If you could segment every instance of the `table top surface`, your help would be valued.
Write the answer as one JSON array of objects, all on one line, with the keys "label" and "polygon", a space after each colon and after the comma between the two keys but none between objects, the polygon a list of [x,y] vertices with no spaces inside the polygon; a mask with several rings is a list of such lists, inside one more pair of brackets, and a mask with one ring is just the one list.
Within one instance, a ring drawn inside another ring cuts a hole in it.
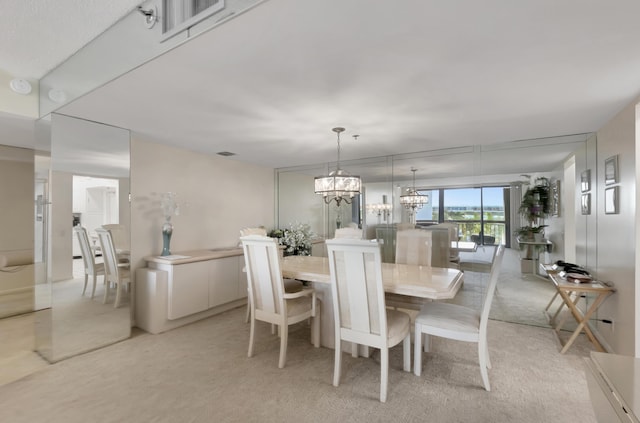
[{"label": "table top surface", "polygon": [[451,245],[453,246],[451,247],[461,252],[473,252],[477,251],[477,245],[475,242],[469,241],[452,241]]},{"label": "table top surface", "polygon": [[555,286],[559,289],[566,291],[582,291],[586,292],[591,291],[611,291],[611,292],[615,291],[615,287],[606,285],[602,282],[595,280],[590,282],[580,283],[569,281],[562,277],[558,272],[553,270],[548,266],[544,266],[544,269]]},{"label": "table top surface", "polygon": [[[457,269],[442,268],[402,264],[382,263],[383,281],[385,292],[430,299],[449,299],[455,297],[463,282],[463,274]],[[303,256],[288,256],[282,260],[282,271],[283,277],[321,283],[330,283],[329,260],[325,257]]]},{"label": "table top surface", "polygon": [[518,243],[528,245],[551,245],[553,244],[550,240],[546,239],[538,240],[540,241],[533,240],[529,240],[518,238],[517,239]]}]

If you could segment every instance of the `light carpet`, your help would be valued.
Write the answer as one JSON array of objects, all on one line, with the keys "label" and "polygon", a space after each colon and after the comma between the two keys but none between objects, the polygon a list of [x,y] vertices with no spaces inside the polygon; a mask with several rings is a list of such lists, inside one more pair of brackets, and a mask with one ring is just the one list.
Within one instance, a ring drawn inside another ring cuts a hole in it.
[{"label": "light carpet", "polygon": [[489,373],[492,392],[483,390],[477,359],[476,345],[434,338],[431,353],[425,353],[421,378],[402,371],[401,345],[391,351],[388,399],[386,405],[379,402],[379,355],[376,351],[371,358],[353,358],[345,353],[343,360],[343,375],[340,387],[332,387],[333,350],[313,347],[309,341],[309,327],[304,323],[291,327],[287,363],[285,369],[277,369],[279,341],[266,324],[258,324],[254,358],[246,358],[249,325],[243,323],[245,308],[241,307],[217,316],[159,335],[139,333],[129,340],[52,365],[43,370],[0,388],[0,421],[17,423],[38,421],[59,422],[320,422],[354,421],[359,422],[397,421],[408,422],[595,422],[585,381],[584,360],[590,349],[583,336],[567,354],[559,354],[556,338],[549,329],[495,321],[489,322],[489,345],[493,368]]}]

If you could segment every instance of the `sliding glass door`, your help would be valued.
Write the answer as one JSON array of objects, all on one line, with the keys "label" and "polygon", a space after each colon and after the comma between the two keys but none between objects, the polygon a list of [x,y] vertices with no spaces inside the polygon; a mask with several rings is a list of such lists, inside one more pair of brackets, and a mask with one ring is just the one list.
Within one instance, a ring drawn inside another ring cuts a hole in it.
[{"label": "sliding glass door", "polygon": [[421,195],[429,195],[429,207],[422,208],[417,215],[417,223],[424,225],[446,222],[457,223],[459,227],[459,241],[473,241],[479,244],[486,244],[491,245],[501,243],[507,243],[510,238],[506,236],[509,227],[508,216],[508,187],[492,187],[454,188],[426,190],[420,190]]}]

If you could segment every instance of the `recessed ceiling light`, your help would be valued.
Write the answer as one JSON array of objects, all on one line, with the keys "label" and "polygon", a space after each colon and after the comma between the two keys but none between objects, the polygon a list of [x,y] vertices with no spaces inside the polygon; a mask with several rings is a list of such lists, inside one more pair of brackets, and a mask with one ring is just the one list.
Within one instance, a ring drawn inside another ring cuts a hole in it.
[{"label": "recessed ceiling light", "polygon": [[19,94],[26,95],[30,94],[32,90],[31,84],[26,80],[25,79],[15,78],[10,81],[10,88],[15,92]]},{"label": "recessed ceiling light", "polygon": [[49,99],[57,103],[63,103],[67,100],[67,96],[65,92],[63,90],[59,89],[51,89],[48,93],[48,95]]},{"label": "recessed ceiling light", "polygon": [[223,151],[224,152],[219,152],[216,154],[227,157],[230,156],[234,156],[235,154],[235,153]]}]

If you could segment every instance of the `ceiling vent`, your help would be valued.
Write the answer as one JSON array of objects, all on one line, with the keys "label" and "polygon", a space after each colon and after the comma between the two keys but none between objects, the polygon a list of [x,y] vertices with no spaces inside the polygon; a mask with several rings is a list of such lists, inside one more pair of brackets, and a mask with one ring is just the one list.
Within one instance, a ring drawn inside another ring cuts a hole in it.
[{"label": "ceiling vent", "polygon": [[236,155],[235,153],[224,151],[220,152],[219,152],[216,154],[227,157]]}]

